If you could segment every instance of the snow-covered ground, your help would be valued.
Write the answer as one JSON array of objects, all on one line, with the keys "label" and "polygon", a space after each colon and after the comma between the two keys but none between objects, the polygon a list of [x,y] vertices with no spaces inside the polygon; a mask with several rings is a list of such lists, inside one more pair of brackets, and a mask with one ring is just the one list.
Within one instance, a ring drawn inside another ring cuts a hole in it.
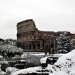
[{"label": "snow-covered ground", "polygon": [[33,68],[29,68],[21,70],[11,73],[11,75],[15,75],[22,74],[33,73],[42,68],[40,67],[31,67]]},{"label": "snow-covered ground", "polygon": [[70,75],[75,75],[75,49],[73,50],[70,52],[66,54],[59,58],[59,60],[56,60],[58,61],[54,64],[53,68],[54,66],[56,68],[56,72],[54,74],[56,75],[57,72],[58,74],[61,73],[66,73],[62,75],[67,75],[65,74]]},{"label": "snow-covered ground", "polygon": [[[75,75],[75,49],[70,52],[66,54],[64,54],[64,55],[60,57],[54,65],[49,65],[44,69],[48,69],[49,71],[49,75]],[[23,73],[23,74],[36,72],[37,70],[41,69],[42,71],[42,68],[40,67],[31,67],[33,68],[29,68],[17,71],[13,73],[10,74],[13,75],[17,75]]]},{"label": "snow-covered ground", "polygon": [[[75,75],[75,50],[72,50],[72,51],[64,55],[58,59],[56,63],[52,66],[52,70],[54,72],[49,74],[51,75]],[[47,68],[49,68],[48,66]]]},{"label": "snow-covered ground", "polygon": [[36,56],[42,57],[40,56],[44,57],[45,55],[45,53],[43,52],[24,52],[21,56],[21,58],[25,58],[29,56],[35,56],[38,57]]},{"label": "snow-covered ground", "polygon": [[40,62],[41,64],[44,63],[42,64],[46,63],[47,58],[51,57],[55,57],[59,58],[63,55],[65,54],[55,54],[51,55],[49,57],[49,55],[45,57],[40,59]]}]

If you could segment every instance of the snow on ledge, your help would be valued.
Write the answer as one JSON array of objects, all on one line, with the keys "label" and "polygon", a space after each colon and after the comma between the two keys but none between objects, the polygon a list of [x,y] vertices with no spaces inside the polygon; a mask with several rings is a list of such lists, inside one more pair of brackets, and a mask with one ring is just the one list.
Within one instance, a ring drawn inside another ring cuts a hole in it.
[{"label": "snow on ledge", "polygon": [[10,74],[13,75],[24,74],[36,72],[38,70],[42,68],[40,67],[34,67],[25,69],[23,69],[15,72],[13,73]]}]

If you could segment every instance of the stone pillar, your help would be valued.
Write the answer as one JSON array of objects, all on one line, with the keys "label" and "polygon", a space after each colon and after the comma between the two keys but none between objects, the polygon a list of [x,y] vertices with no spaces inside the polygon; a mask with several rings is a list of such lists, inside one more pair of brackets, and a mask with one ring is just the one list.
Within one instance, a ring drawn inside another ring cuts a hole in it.
[{"label": "stone pillar", "polygon": [[40,48],[42,51],[42,40],[40,43]]}]

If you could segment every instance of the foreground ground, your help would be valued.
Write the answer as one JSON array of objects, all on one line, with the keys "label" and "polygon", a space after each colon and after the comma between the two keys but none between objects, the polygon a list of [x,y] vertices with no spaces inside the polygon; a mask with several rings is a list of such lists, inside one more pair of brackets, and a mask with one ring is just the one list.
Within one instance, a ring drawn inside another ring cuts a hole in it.
[{"label": "foreground ground", "polygon": [[[75,75],[75,50],[72,50],[72,51],[66,54],[63,55],[55,62],[54,65],[50,65],[49,63],[47,67],[44,68],[40,66],[37,66],[37,67],[30,67],[30,68],[22,69],[20,70],[20,69],[12,68],[12,67],[9,67],[6,69],[6,71],[8,73],[8,75],[10,74],[11,75],[27,74],[27,73],[39,73],[40,72],[43,73],[43,70],[45,73],[47,72],[49,75]],[[42,53],[39,54],[39,53],[36,54],[36,53],[33,53],[31,55],[30,54],[28,55],[27,53],[25,53],[22,55],[22,59],[23,57],[26,57],[31,59],[34,59],[35,58],[36,60],[40,60],[40,58],[44,57],[44,54]],[[4,72],[3,72],[0,70],[0,75],[4,75]],[[37,64],[37,61],[33,63]],[[42,60],[45,61],[46,59]],[[30,55],[30,56],[29,55]],[[33,58],[32,58],[33,57]]]},{"label": "foreground ground", "polygon": [[[72,51],[66,54],[59,58],[55,64],[53,65],[49,65],[44,69],[46,70],[47,69],[49,73],[49,75],[75,75],[75,50],[72,50]],[[17,71],[13,73],[10,74],[13,75],[23,74],[37,72],[38,70],[42,70],[42,67],[38,66],[40,67],[34,67],[21,70]]]}]

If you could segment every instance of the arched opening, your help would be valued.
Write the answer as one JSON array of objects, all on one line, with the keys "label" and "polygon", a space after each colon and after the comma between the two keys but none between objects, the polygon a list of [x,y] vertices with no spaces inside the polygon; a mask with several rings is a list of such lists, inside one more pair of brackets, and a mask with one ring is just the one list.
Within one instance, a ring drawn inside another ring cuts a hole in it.
[{"label": "arched opening", "polygon": [[51,44],[51,48],[54,48],[54,44],[52,42]]},{"label": "arched opening", "polygon": [[29,49],[31,49],[31,44],[29,44]]},{"label": "arched opening", "polygon": [[28,49],[28,45],[26,43],[26,49]]},{"label": "arched opening", "polygon": [[37,49],[40,49],[40,44],[37,44]]},{"label": "arched opening", "polygon": [[35,44],[33,44],[33,49],[35,49]]}]

